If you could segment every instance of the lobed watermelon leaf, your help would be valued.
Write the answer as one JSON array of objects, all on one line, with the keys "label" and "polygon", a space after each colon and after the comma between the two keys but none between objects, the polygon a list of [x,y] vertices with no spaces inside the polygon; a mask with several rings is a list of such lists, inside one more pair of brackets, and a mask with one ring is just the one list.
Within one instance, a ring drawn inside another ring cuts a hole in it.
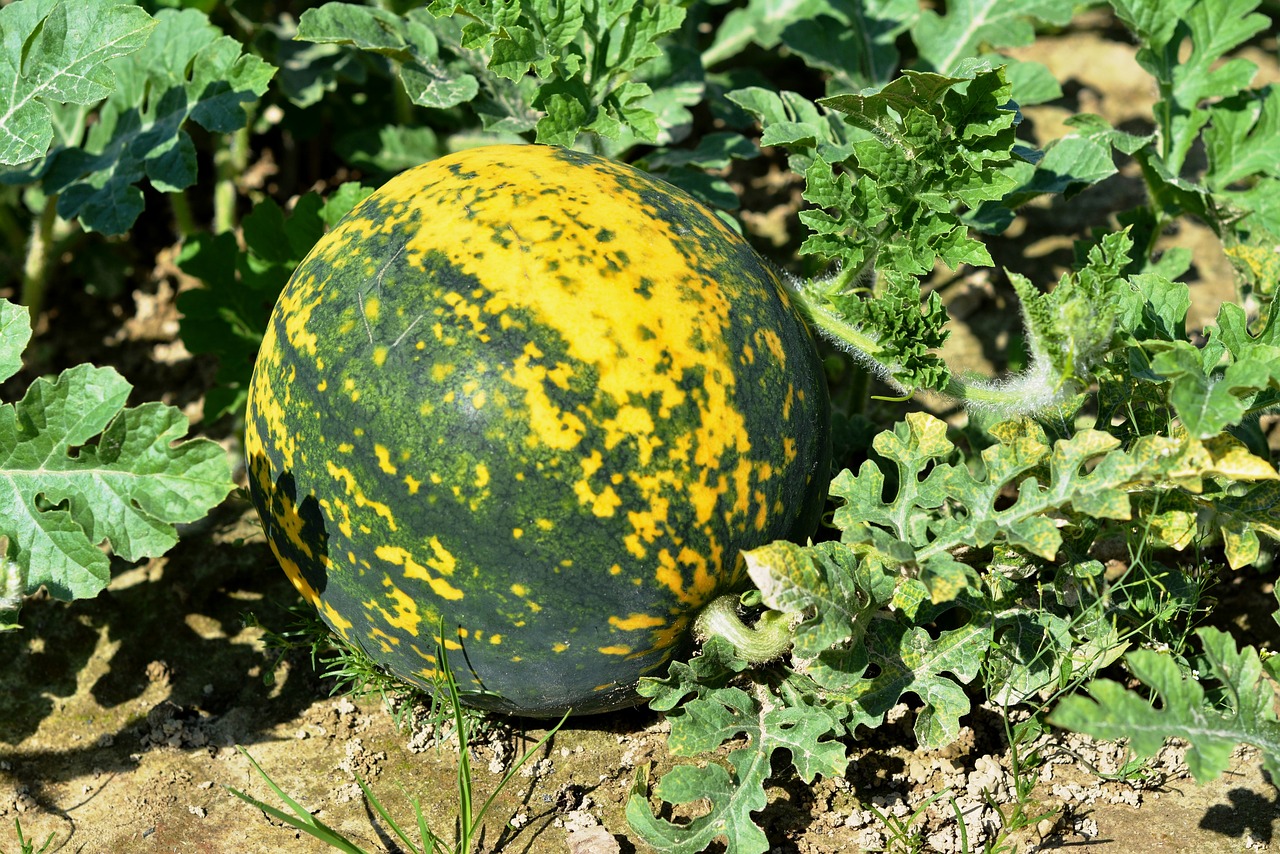
[{"label": "lobed watermelon leaf", "polygon": [[[177,542],[175,525],[200,519],[233,489],[227,454],[219,445],[207,439],[182,440],[188,429],[187,418],[174,408],[154,402],[124,409],[131,385],[112,369],[80,364],[57,377],[36,379],[20,402],[0,404],[0,487],[6,498],[0,505],[0,534],[9,542],[4,559],[16,563],[29,591],[44,584],[54,597],[65,600],[93,597],[109,582],[109,558],[100,546],[106,542],[119,557],[131,561],[161,555]],[[0,379],[11,377],[30,332],[26,310],[0,300]]]},{"label": "lobed watermelon leaf", "polygon": [[710,810],[685,824],[656,817],[649,803],[649,793],[643,783],[634,788],[625,809],[631,828],[654,848],[675,854],[694,854],[705,850],[717,838],[725,839],[730,851],[759,854],[769,850],[769,841],[751,814],[762,811],[769,803],[764,790],[775,751],[786,750],[801,778],[810,784],[818,776],[838,776],[849,764],[844,745],[837,740],[844,729],[837,714],[803,685],[803,677],[791,677],[772,692],[758,684],[754,693],[726,683],[730,676],[745,665],[723,639],[716,637],[688,664],[674,662],[666,679],[645,679],[640,693],[653,698],[654,708],[667,708],[672,727],[667,749],[675,756],[692,756],[713,750],[728,741],[744,735],[747,743],[728,753],[729,770],[719,764],[679,765],[666,774],[654,788],[653,794],[667,803],[685,804],[704,799],[710,800]]},{"label": "lobed watermelon leaf", "polygon": [[961,0],[948,3],[943,14],[928,8],[923,10],[911,34],[921,57],[932,69],[942,73],[954,73],[964,59],[978,54],[979,50],[1029,45],[1035,40],[1035,25],[1066,26],[1074,15],[1073,7],[1054,0],[1034,0],[1013,4],[992,0]]},{"label": "lobed watermelon leaf", "polygon": [[331,2],[305,11],[300,18],[296,39],[307,42],[348,46],[385,57],[390,63],[411,101],[421,106],[444,109],[468,102],[480,92],[479,82],[474,75],[452,63],[441,52],[441,40],[428,15],[412,13],[403,17],[385,9],[338,2]]},{"label": "lobed watermelon leaf", "polygon": [[91,105],[107,97],[117,85],[109,62],[142,49],[156,23],[141,7],[118,0],[27,0],[0,6],[0,79],[12,81],[0,90],[0,165],[19,165],[43,158],[54,140],[55,124],[49,106],[63,104]]},{"label": "lobed watermelon leaf", "polygon": [[[1263,660],[1253,647],[1238,648],[1229,634],[1207,626],[1195,631],[1203,646],[1207,673],[1185,674],[1171,656],[1152,650],[1137,650],[1124,657],[1132,673],[1153,690],[1151,700],[1108,679],[1096,679],[1086,687],[1089,697],[1074,695],[1063,699],[1049,717],[1050,723],[1104,739],[1128,739],[1131,748],[1140,760],[1153,756],[1169,738],[1183,738],[1189,745],[1185,760],[1194,778],[1202,784],[1221,775],[1228,768],[1234,748],[1243,742],[1260,748],[1263,766],[1274,779],[1280,778],[1280,719],[1277,715],[1275,680],[1280,679],[1280,657],[1272,655]],[[1221,703],[1211,702],[1201,681],[1207,679],[1220,683]],[[1152,707],[1157,697],[1161,706]]]},{"label": "lobed watermelon leaf", "polygon": [[243,53],[240,43],[223,33],[200,11],[163,9],[156,15],[156,25],[145,47],[132,55],[113,60],[110,66],[117,84],[102,104],[82,146],[55,150],[40,173],[45,193],[58,194],[57,211],[65,220],[78,217],[84,229],[119,235],[130,228],[144,208],[142,192],[136,185],[145,178],[160,192],[179,191],[195,183],[197,158],[194,144],[185,127],[188,119],[215,133],[229,133],[245,126],[248,118],[244,105],[263,95],[276,69],[257,57]]}]

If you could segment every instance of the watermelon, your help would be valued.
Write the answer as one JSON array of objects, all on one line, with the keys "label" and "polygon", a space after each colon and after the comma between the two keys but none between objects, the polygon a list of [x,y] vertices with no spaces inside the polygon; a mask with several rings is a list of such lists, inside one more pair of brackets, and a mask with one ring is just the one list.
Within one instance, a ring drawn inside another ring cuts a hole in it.
[{"label": "watermelon", "polygon": [[442,645],[464,702],[481,708],[530,716],[601,712],[636,703],[636,682],[689,649],[691,621],[708,601],[748,583],[739,552],[780,538],[802,539],[815,530],[831,466],[827,390],[813,339],[777,277],[738,233],[687,194],[633,167],[547,145],[496,145],[463,151],[406,171],[375,192],[322,239],[299,266],[279,298],[257,359],[249,396],[245,441],[250,490],[272,549],[295,586],[338,635],[406,682],[429,689],[439,686]]}]

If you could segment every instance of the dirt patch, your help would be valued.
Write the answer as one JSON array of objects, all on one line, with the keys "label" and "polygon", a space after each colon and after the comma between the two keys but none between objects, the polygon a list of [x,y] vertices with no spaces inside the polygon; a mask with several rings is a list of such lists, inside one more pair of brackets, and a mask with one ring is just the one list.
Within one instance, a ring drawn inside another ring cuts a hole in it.
[{"label": "dirt patch", "polygon": [[[117,573],[109,590],[95,600],[70,605],[42,600],[24,610],[24,631],[0,637],[0,659],[9,662],[0,679],[0,828],[19,818],[29,838],[55,834],[58,851],[312,852],[321,845],[229,795],[227,785],[282,807],[235,746],[243,746],[303,807],[369,851],[402,851],[359,793],[354,774],[366,780],[399,822],[413,823],[410,797],[418,797],[430,826],[448,836],[456,816],[457,743],[425,724],[425,714],[406,714],[401,729],[381,702],[330,697],[303,654],[276,664],[260,645],[262,629],[245,627],[246,611],[284,627],[292,591],[262,542],[251,510],[241,501],[231,500],[209,529],[185,540],[169,557]],[[911,749],[912,710],[904,705],[892,711],[889,724],[855,745],[848,775],[809,787],[783,774],[772,784],[769,807],[761,817],[780,853],[879,851],[914,836],[923,851],[962,851],[957,812],[963,817],[969,850],[980,850],[1011,813],[1016,783],[998,715],[976,709],[955,745],[933,752]],[[1080,846],[1112,852],[1264,850],[1280,831],[1280,800],[1254,753],[1240,751],[1225,777],[1203,789],[1190,781],[1178,747],[1170,746],[1143,776],[1108,782],[1125,760],[1122,748],[1074,736],[1052,736],[1030,746],[1046,759],[1032,773],[1028,810],[1040,817],[1012,841],[1020,852]],[[573,721],[536,754],[495,801],[479,851],[598,852],[648,850],[629,837],[623,809],[637,768],[651,762],[654,776],[670,768],[664,719],[642,709]],[[477,801],[489,796],[508,767],[546,732],[501,721],[477,737],[472,753]],[[0,851],[14,846],[0,830]]]}]

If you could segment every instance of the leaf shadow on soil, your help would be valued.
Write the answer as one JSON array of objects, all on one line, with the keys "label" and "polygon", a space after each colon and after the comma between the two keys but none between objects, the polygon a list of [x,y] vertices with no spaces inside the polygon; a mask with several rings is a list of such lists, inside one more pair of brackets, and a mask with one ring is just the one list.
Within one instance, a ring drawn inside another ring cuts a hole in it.
[{"label": "leaf shadow on soil", "polygon": [[1269,800],[1251,789],[1237,788],[1227,792],[1231,804],[1215,804],[1207,809],[1198,827],[1240,840],[1247,832],[1261,848],[1269,848],[1273,839],[1273,828],[1277,816],[1280,816],[1280,794]]},{"label": "leaf shadow on soil", "polygon": [[[149,728],[174,718],[200,720],[212,734],[207,744],[176,744],[186,749],[219,748],[220,720],[233,717],[237,742],[256,744],[272,726],[291,720],[328,690],[307,666],[289,669],[293,676],[270,688],[261,679],[273,661],[243,629],[246,612],[254,611],[268,626],[297,595],[260,536],[250,540],[256,520],[243,499],[232,498],[219,507],[202,528],[183,538],[167,556],[134,566],[113,560],[113,584],[96,599],[67,603],[45,599],[24,605],[21,629],[0,637],[0,756],[34,738],[22,751],[13,751],[16,765],[39,769],[39,778],[27,780],[31,797],[57,814],[64,811],[42,800],[39,789],[77,777],[89,766],[104,775],[125,774],[133,769]],[[76,732],[54,731],[48,722],[56,717],[80,728]]]}]

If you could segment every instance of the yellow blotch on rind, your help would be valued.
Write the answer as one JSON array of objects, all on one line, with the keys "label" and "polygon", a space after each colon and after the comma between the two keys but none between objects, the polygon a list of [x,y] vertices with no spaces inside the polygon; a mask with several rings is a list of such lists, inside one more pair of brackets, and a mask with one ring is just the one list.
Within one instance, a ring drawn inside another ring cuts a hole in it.
[{"label": "yellow blotch on rind", "polygon": [[610,655],[623,656],[630,655],[632,651],[631,647],[623,645],[610,645],[597,648],[599,652],[605,655]]},{"label": "yellow blotch on rind", "polygon": [[[456,601],[464,598],[463,591],[449,584],[445,579],[437,577],[428,572],[427,567],[415,561],[411,553],[400,547],[384,545],[374,550],[377,557],[391,564],[404,567],[404,577],[425,581],[435,594],[449,601]],[[436,539],[432,538],[431,544],[449,558],[448,562],[441,560],[439,555],[426,561],[428,565],[446,574],[453,574],[453,557],[441,547]]]},{"label": "yellow blotch on rind", "polygon": [[647,614],[634,613],[625,618],[614,616],[609,617],[608,623],[618,629],[625,631],[631,631],[656,628],[667,624],[667,619]]},{"label": "yellow blotch on rind", "polygon": [[326,461],[326,468],[330,476],[342,483],[347,494],[352,496],[357,506],[370,508],[379,516],[385,519],[391,531],[398,530],[393,513],[388,505],[368,498],[358,484],[350,469],[338,466],[331,461]]}]

